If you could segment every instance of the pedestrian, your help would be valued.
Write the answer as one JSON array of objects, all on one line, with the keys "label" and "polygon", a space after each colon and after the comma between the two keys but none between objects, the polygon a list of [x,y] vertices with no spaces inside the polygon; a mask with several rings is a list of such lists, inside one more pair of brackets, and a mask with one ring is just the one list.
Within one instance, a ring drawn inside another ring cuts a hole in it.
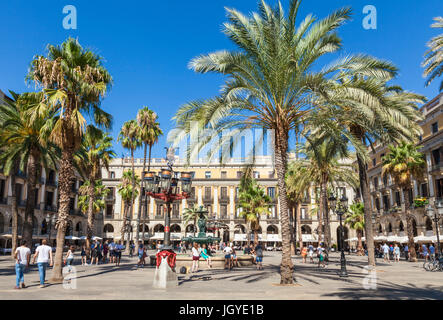
[{"label": "pedestrian", "polygon": [[394,262],[399,262],[400,258],[400,249],[397,244],[395,244],[394,248],[393,252],[394,250]]},{"label": "pedestrian", "polygon": [[227,244],[225,247],[223,243],[221,245],[223,246],[223,250],[222,250],[225,256],[225,262],[224,269],[228,269],[230,270],[232,269],[231,260],[232,248]]},{"label": "pedestrian", "polygon": [[263,248],[261,244],[259,243],[255,246],[254,250],[256,257],[256,266],[257,270],[263,270]]},{"label": "pedestrian", "polygon": [[139,260],[136,267],[145,266],[145,260],[144,262],[145,254],[145,249],[143,244],[142,241],[139,241],[138,248],[138,256]]},{"label": "pedestrian", "polygon": [[201,257],[203,257],[207,262],[208,268],[211,269],[212,267],[212,262],[210,257],[210,253],[208,252],[206,244],[203,244],[200,253]]},{"label": "pedestrian", "polygon": [[98,263],[98,245],[97,240],[96,240],[92,242],[91,247],[91,256],[90,265],[93,265],[94,261],[97,263]]},{"label": "pedestrian", "polygon": [[428,249],[425,243],[424,245],[423,243],[422,247],[422,251],[423,257],[425,260],[426,261],[428,260],[429,256]]},{"label": "pedestrian", "polygon": [[317,256],[319,260],[318,262],[318,266],[319,268],[321,264],[324,268],[326,266],[325,263],[324,249],[323,249],[321,244],[319,244],[319,247],[317,249]]},{"label": "pedestrian", "polygon": [[235,251],[234,247],[232,247],[231,262],[231,263],[234,267],[235,264],[235,267],[238,267],[238,259],[236,253],[236,249]]},{"label": "pedestrian", "polygon": [[114,251],[116,243],[115,245],[114,241],[111,241],[108,246],[109,254],[110,263],[114,263],[115,261],[115,256]]},{"label": "pedestrian", "polygon": [[40,288],[43,288],[45,284],[46,268],[47,270],[48,262],[51,267],[53,264],[53,260],[52,249],[51,247],[47,245],[47,240],[45,239],[43,240],[42,241],[42,245],[38,246],[33,257],[33,264],[37,261],[38,270],[39,272],[40,284]]},{"label": "pedestrian", "polygon": [[119,266],[120,264],[121,259],[122,251],[124,251],[125,247],[121,242],[122,241],[118,241],[118,243],[115,247],[114,250],[115,260],[116,266]]},{"label": "pedestrian", "polygon": [[199,250],[198,245],[195,241],[192,248],[192,263],[191,272],[196,272],[198,271],[200,254]]},{"label": "pedestrian", "polygon": [[405,246],[404,244],[404,248],[405,260],[408,261],[409,259],[409,249],[407,243]]},{"label": "pedestrian", "polygon": [[71,245],[65,257],[65,258],[64,262],[67,267],[68,265],[68,271],[71,272],[74,259],[74,255],[75,247],[72,245]]},{"label": "pedestrian", "polygon": [[309,244],[308,249],[308,254],[310,259],[310,263],[314,263],[313,254],[314,256],[314,248],[312,244]]},{"label": "pedestrian", "polygon": [[435,248],[432,243],[431,245],[430,243],[429,250],[430,258],[431,260],[435,260]]},{"label": "pedestrian", "polygon": [[390,262],[389,254],[389,250],[390,250],[387,244],[385,242],[383,246],[383,248],[382,246],[384,257],[384,261]]},{"label": "pedestrian", "polygon": [[301,253],[302,257],[302,263],[306,263],[306,259],[308,252],[307,246],[306,248],[305,245],[302,249]]},{"label": "pedestrian", "polygon": [[107,261],[107,257],[109,249],[108,248],[108,240],[106,240],[103,245],[103,263],[106,263]]},{"label": "pedestrian", "polygon": [[132,257],[133,257],[133,255],[135,247],[134,242],[133,244],[132,240],[129,246],[129,250],[130,248],[129,252],[129,256]]},{"label": "pedestrian", "polygon": [[87,265],[87,261],[86,246],[84,245],[82,245],[81,250],[81,260],[82,266],[85,265]]},{"label": "pedestrian", "polygon": [[14,254],[14,258],[16,261],[15,267],[16,275],[16,284],[15,289],[26,288],[26,286],[24,282],[24,274],[29,265],[31,253],[31,250],[27,247],[27,243],[24,239],[23,241],[22,239],[20,247],[17,248]]}]

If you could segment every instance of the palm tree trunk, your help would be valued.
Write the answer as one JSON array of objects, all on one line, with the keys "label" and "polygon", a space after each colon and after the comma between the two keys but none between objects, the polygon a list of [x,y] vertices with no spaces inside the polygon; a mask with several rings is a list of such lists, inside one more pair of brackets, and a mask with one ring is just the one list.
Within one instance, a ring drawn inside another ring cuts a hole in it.
[{"label": "palm tree trunk", "polygon": [[[137,218],[136,238],[136,242],[138,245],[139,239],[139,233],[140,219],[142,211],[142,202],[143,196],[142,192],[143,188],[143,174],[145,171],[146,165],[147,145],[145,142],[144,147],[144,155],[143,162],[142,175],[140,181],[140,189],[139,202],[139,206]],[[143,235],[143,242],[144,240],[144,216],[143,219],[143,225],[142,229]]]},{"label": "palm tree trunk", "polygon": [[[134,214],[134,205],[135,201],[134,197],[135,191],[135,176],[134,157],[134,151],[135,150],[131,149],[131,157],[132,177],[132,198],[130,204],[130,209],[129,224],[133,218]],[[125,247],[125,253],[129,254],[130,236],[132,232],[131,231],[131,227],[127,228],[127,235],[128,241],[126,246]],[[138,230],[138,225],[136,229]]]},{"label": "palm tree trunk", "polygon": [[[74,147],[73,143],[66,146],[62,152],[62,156],[60,162],[59,185],[59,199],[58,218],[55,226],[57,230],[56,243],[56,250],[52,275],[51,282],[62,282],[63,280],[62,270],[63,264],[63,253],[66,229],[68,222],[69,213],[70,195],[73,181],[74,173],[73,161]],[[68,134],[67,132],[66,136],[74,137],[74,133]],[[65,118],[69,118],[67,114]]]},{"label": "palm tree trunk", "polygon": [[301,229],[301,209],[300,211],[297,204],[296,209],[296,223],[297,233],[299,241],[300,253],[303,248],[302,227]]},{"label": "palm tree trunk", "polygon": [[12,228],[11,232],[12,236],[12,247],[11,256],[13,259],[17,246],[18,248],[18,210],[16,194],[15,170],[15,168],[14,167],[14,171],[11,176],[10,174],[11,182],[11,196],[12,224]]},{"label": "palm tree trunk", "polygon": [[[143,219],[143,226],[142,233],[143,241],[144,243],[145,233],[145,224],[146,218],[148,211],[147,209],[149,204],[150,204],[150,197],[146,196]],[[150,170],[151,157],[151,153],[152,145],[149,145],[149,154],[147,171],[149,172]],[[143,167],[145,167],[146,157],[146,143],[145,145],[145,150]]]},{"label": "palm tree trunk", "polygon": [[275,164],[277,175],[278,195],[280,207],[280,213],[282,236],[282,260],[280,269],[281,277],[280,284],[293,284],[293,264],[291,258],[290,228],[289,224],[288,203],[285,177],[287,168],[288,133],[282,129],[277,127],[275,130]]},{"label": "palm tree trunk", "polygon": [[404,197],[405,201],[405,211],[407,226],[408,243],[409,251],[409,261],[413,262],[417,262],[417,257],[416,253],[414,240],[413,225],[413,218],[410,212],[410,199],[408,190],[405,188],[403,188]]},{"label": "palm tree trunk", "polygon": [[[322,241],[323,229],[323,217],[322,210],[319,204],[317,206],[318,209],[317,212],[318,228],[317,226],[318,242],[319,245]],[[323,194],[320,194],[320,200],[319,198],[320,203],[322,203]]]},{"label": "palm tree trunk", "polygon": [[26,204],[24,221],[23,230],[23,239],[27,242],[29,247],[32,248],[32,239],[34,215],[34,206],[35,196],[37,191],[36,187],[37,165],[39,162],[39,155],[32,151],[31,150],[30,154],[27,167],[27,200]]},{"label": "palm tree trunk", "polygon": [[94,187],[95,181],[91,179],[87,191],[89,200],[88,201],[87,225],[87,231],[86,248],[91,248],[91,243],[93,234],[94,220],[94,214],[93,209],[94,211],[95,192]]},{"label": "palm tree trunk", "polygon": [[357,158],[359,174],[361,194],[363,198],[364,210],[365,231],[366,239],[366,245],[368,252],[368,262],[369,266],[376,267],[375,260],[374,242],[373,233],[372,218],[371,207],[370,194],[368,184],[368,179],[364,161],[362,157],[357,153]]},{"label": "palm tree trunk", "polygon": [[126,202],[124,204],[123,221],[121,229],[121,238],[122,244],[124,244],[126,231],[127,217],[128,206]]},{"label": "palm tree trunk", "polygon": [[324,233],[325,241],[325,248],[328,252],[329,251],[331,244],[331,234],[330,227],[329,210],[328,206],[327,189],[327,183],[326,181],[327,177],[322,177],[323,180],[321,184],[322,202],[322,209],[325,228],[325,235]]}]

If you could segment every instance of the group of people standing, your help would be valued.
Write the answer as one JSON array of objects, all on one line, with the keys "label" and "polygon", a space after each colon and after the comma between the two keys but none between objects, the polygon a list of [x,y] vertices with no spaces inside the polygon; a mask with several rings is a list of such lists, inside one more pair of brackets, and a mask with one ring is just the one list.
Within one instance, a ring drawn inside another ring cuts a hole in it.
[{"label": "group of people standing", "polygon": [[[121,257],[122,252],[125,250],[125,246],[120,241],[116,242],[112,241],[110,243],[107,239],[103,244],[98,240],[94,240],[89,249],[85,244],[81,248],[81,261],[82,265],[89,265],[103,263],[108,263],[106,262],[115,263],[117,267],[120,265]],[[88,264],[88,260],[91,262]]]},{"label": "group of people standing", "polygon": [[314,264],[314,251],[316,251],[316,255],[318,259],[318,267],[323,266],[321,267],[326,267],[326,263],[328,259],[327,255],[327,251],[323,248],[321,244],[320,243],[316,249],[312,246],[314,245],[310,244],[306,247],[305,245],[302,249],[301,252],[302,259],[302,263],[307,263],[307,258],[309,255],[310,262]]}]

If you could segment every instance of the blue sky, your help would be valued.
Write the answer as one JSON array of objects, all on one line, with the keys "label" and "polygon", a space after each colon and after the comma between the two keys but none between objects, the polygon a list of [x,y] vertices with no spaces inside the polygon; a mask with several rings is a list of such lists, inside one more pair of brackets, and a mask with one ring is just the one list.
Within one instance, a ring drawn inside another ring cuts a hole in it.
[{"label": "blue sky", "polygon": [[[0,89],[5,92],[10,89],[19,92],[34,90],[33,86],[27,87],[24,81],[29,63],[35,54],[45,54],[46,44],[59,44],[69,36],[77,38],[83,46],[90,48],[105,58],[105,65],[114,79],[114,86],[103,102],[103,108],[114,115],[113,137],[116,138],[122,123],[135,117],[138,109],[146,104],[158,113],[162,129],[166,133],[173,127],[171,117],[180,105],[190,100],[210,97],[218,93],[222,80],[220,76],[196,74],[187,68],[188,62],[197,55],[223,49],[235,48],[221,31],[222,23],[226,21],[225,7],[233,7],[244,13],[256,11],[256,0],[174,1],[119,1],[51,0],[39,1],[13,0],[3,1],[0,17]],[[429,39],[437,34],[437,30],[429,28],[433,17],[443,14],[443,4],[441,0],[414,1],[358,0],[304,0],[300,6],[299,21],[309,12],[321,18],[342,6],[352,6],[354,18],[339,30],[344,46],[339,55],[364,52],[394,62],[400,69],[400,75],[395,82],[408,90],[417,92],[431,98],[438,94],[438,80],[426,89],[420,64]],[[64,16],[62,12],[64,5],[74,5],[77,9],[77,30],[65,30],[62,25]],[[365,16],[362,12],[365,5],[374,5],[377,10],[377,30],[365,30],[361,23]],[[153,156],[164,156],[165,136],[153,150]],[[117,143],[114,147],[119,157],[124,151]],[[319,62],[326,63],[339,56],[332,56]],[[288,1],[282,1],[283,7],[288,8]],[[136,155],[142,157],[142,149]],[[276,1],[268,0],[272,5]]]}]

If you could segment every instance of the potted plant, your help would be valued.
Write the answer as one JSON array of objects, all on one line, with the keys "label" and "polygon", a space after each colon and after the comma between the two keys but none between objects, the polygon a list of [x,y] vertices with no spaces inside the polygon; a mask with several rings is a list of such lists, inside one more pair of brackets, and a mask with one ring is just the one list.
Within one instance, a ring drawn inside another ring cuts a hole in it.
[{"label": "potted plant", "polygon": [[416,208],[420,208],[425,207],[428,203],[429,205],[429,203],[428,199],[423,197],[424,198],[418,198],[414,199],[414,207]]}]

